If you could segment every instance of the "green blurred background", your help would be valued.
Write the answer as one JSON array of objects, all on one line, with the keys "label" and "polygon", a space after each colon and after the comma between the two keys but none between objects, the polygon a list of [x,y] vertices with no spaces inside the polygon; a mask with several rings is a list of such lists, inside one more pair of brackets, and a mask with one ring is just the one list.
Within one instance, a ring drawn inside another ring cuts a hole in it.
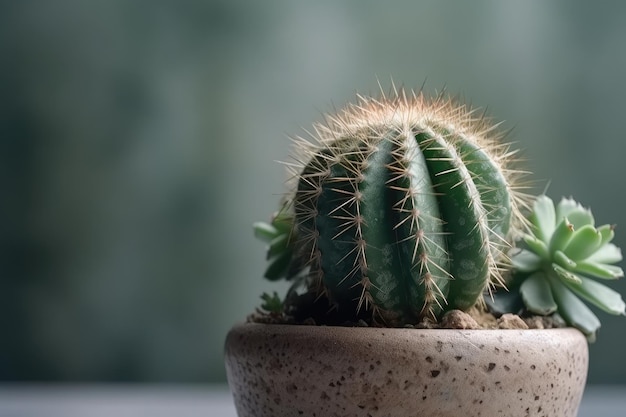
[{"label": "green blurred background", "polygon": [[[260,293],[285,288],[261,280],[265,248],[252,237],[251,223],[268,218],[277,205],[286,175],[275,161],[288,159],[288,134],[299,134],[322,114],[353,99],[356,92],[377,93],[377,78],[388,89],[391,80],[431,92],[446,88],[505,121],[535,174],[539,193],[548,183],[552,198],[572,195],[593,209],[599,223],[625,222],[626,132],[626,2],[460,1],[437,2],[317,1],[269,1],[60,0],[0,2],[0,380],[225,382],[221,347],[227,330],[258,306]],[[626,338],[626,319],[604,316],[598,342],[591,346],[590,383],[626,383],[626,366],[622,360]],[[626,231],[618,227],[617,244],[626,247]],[[625,280],[613,286],[626,295]]]}]

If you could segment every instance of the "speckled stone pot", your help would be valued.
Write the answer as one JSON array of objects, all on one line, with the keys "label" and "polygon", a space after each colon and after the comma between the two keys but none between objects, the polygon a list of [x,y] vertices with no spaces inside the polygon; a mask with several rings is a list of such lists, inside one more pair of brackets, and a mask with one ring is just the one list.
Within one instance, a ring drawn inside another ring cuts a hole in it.
[{"label": "speckled stone pot", "polygon": [[277,417],[316,416],[320,417],[385,416],[397,417],[414,416],[442,417],[447,416],[536,416],[563,417],[576,416],[586,380],[588,360],[587,342],[579,331],[572,329],[529,330],[431,330],[251,324],[234,326],[227,337],[225,355],[227,374],[239,417]]}]

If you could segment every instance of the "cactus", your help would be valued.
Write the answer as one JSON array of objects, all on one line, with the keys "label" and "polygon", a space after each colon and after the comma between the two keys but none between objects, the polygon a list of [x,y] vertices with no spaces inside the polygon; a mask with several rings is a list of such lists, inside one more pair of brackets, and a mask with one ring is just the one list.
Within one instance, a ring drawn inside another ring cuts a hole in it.
[{"label": "cactus", "polygon": [[314,144],[297,137],[295,163],[287,164],[294,175],[294,189],[270,224],[255,224],[257,235],[269,242],[267,277],[271,279],[300,277],[308,290],[328,299],[338,309],[371,312],[372,321],[391,326],[415,322],[427,317],[436,318],[444,311],[452,309],[466,310],[482,301],[482,294],[494,285],[502,284],[501,267],[509,261],[506,255],[522,221],[519,208],[526,201],[516,186],[521,173],[513,168],[515,153],[485,116],[444,96],[428,98],[424,94],[399,92],[377,99],[359,96],[358,104],[348,106],[336,115],[327,116],[324,123],[315,125]]},{"label": "cactus", "polygon": [[622,260],[621,250],[611,242],[614,236],[614,226],[608,224],[596,228],[594,218],[591,212],[572,199],[563,199],[555,206],[552,200],[543,194],[536,199],[533,210],[529,218],[531,223],[530,232],[523,237],[528,249],[519,250],[512,258],[514,287],[521,298],[526,309],[532,313],[542,315],[558,313],[568,325],[576,327],[593,340],[600,325],[600,321],[595,315],[578,297],[582,298],[608,313],[618,315],[625,315],[625,305],[619,293],[595,281],[591,277],[607,280],[614,280],[624,276],[621,268],[612,264]]}]

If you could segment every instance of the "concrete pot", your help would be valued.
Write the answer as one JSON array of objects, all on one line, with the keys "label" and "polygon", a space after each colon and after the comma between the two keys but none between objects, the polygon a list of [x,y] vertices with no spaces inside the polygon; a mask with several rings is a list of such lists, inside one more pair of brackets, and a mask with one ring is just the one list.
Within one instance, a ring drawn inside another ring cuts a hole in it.
[{"label": "concrete pot", "polygon": [[427,416],[432,417],[455,416],[484,416],[576,416],[586,380],[588,361],[587,339],[575,329],[523,330],[433,330],[308,326],[261,324],[244,324],[233,327],[226,340],[225,359],[228,379],[239,417],[276,417],[313,416],[325,417],[374,416]]}]

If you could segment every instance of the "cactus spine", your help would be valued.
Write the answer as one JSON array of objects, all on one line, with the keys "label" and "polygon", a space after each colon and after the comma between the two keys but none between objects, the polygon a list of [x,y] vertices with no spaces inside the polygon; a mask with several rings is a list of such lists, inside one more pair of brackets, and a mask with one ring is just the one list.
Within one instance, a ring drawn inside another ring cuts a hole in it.
[{"label": "cactus spine", "polygon": [[315,125],[314,144],[298,137],[296,163],[291,166],[295,175],[295,189],[289,198],[293,224],[290,246],[293,250],[290,271],[307,271],[307,281],[310,288],[329,298],[338,308],[368,309],[375,319],[385,325],[396,325],[438,315],[444,310],[454,308],[467,309],[479,302],[484,291],[494,284],[502,284],[501,267],[515,231],[522,221],[518,208],[523,200],[513,185],[520,174],[511,168],[514,153],[484,116],[443,96],[428,100],[422,93],[408,95],[401,91],[392,96],[376,99],[359,96],[357,104],[348,106],[337,115],[327,116],[325,123]]}]

